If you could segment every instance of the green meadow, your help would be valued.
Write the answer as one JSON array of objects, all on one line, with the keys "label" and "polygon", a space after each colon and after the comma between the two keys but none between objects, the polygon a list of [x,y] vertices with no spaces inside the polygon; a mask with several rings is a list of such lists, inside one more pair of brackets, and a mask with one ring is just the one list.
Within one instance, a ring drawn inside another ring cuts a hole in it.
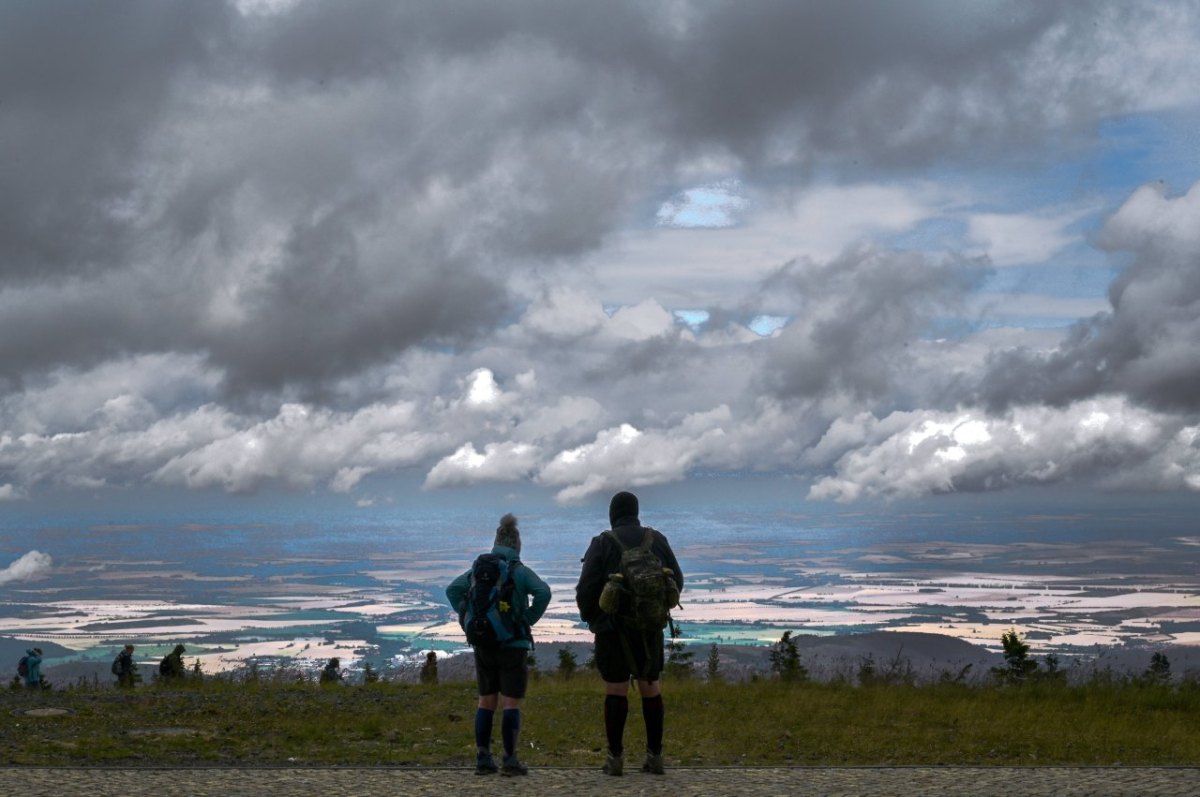
[{"label": "green meadow", "polygon": [[[729,684],[695,677],[664,681],[667,712],[666,758],[670,765],[1114,765],[1200,765],[1200,684],[1171,684],[1136,678],[1099,678],[1077,686],[1051,680],[1012,685],[790,682],[773,677]],[[21,690],[0,691],[0,759],[15,765],[467,765],[473,762],[472,726],[475,700],[473,683],[407,684],[383,682],[359,685],[318,686],[300,675],[250,681],[196,676],[178,685],[150,684],[131,690],[84,684],[34,693]],[[532,681],[524,709],[522,755],[531,766],[598,766],[602,758],[601,687],[594,674],[582,671],[569,678],[547,673]],[[639,700],[631,695],[626,747],[637,752],[644,743]]]}]

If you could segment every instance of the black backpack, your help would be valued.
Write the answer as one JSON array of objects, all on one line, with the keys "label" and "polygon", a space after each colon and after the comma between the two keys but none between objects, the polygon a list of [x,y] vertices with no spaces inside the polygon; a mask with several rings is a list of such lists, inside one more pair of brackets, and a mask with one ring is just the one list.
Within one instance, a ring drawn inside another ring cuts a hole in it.
[{"label": "black backpack", "polygon": [[169,655],[160,661],[159,670],[159,674],[163,676],[167,676],[172,674],[172,668],[169,659]]},{"label": "black backpack", "polygon": [[122,656],[120,653],[113,661],[111,667],[111,671],[113,675],[121,675],[122,671],[122,661],[121,663]]},{"label": "black backpack", "polygon": [[17,675],[23,678],[27,677],[29,672],[28,661],[28,656],[22,656],[19,660],[17,667]]},{"label": "black backpack", "polygon": [[462,619],[462,625],[469,644],[474,647],[492,647],[504,644],[515,639],[526,638],[527,632],[517,613],[517,607],[513,605],[514,582],[513,571],[521,563],[515,562],[510,564],[506,558],[497,554],[488,553],[478,556],[471,568],[466,602]]}]

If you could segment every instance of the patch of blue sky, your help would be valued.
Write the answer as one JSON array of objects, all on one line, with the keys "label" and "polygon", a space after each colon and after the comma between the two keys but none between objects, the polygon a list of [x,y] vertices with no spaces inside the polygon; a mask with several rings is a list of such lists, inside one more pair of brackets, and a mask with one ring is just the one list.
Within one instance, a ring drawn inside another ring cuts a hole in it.
[{"label": "patch of blue sky", "polygon": [[991,329],[1009,329],[1016,328],[1030,330],[1066,329],[1077,323],[1082,319],[1068,318],[1056,316],[1021,315],[1017,316],[996,315],[977,319],[971,323],[971,331],[979,332]]},{"label": "patch of blue sky", "polygon": [[922,220],[912,228],[880,239],[884,244],[892,248],[914,251],[933,252],[960,251],[966,248],[967,225],[964,219],[950,216],[941,216]]},{"label": "patch of blue sky", "polygon": [[983,294],[1034,294],[1058,298],[1093,298],[1106,296],[1113,279],[1117,276],[1118,270],[1110,265],[1101,267],[1087,259],[1077,260],[1062,258],[1051,266],[1044,264],[1022,265],[994,269],[978,287],[977,292]]},{"label": "patch of blue sky", "polygon": [[675,317],[690,327],[695,328],[705,323],[709,320],[710,316],[709,312],[704,310],[674,310]]},{"label": "patch of blue sky", "polygon": [[[747,328],[762,337],[769,337],[787,324],[790,318],[786,316],[768,315],[757,315],[747,324]],[[682,309],[673,311],[673,315],[681,322],[694,329],[699,328],[710,320],[711,316],[709,312],[704,310],[696,310]]]},{"label": "patch of blue sky", "polygon": [[1149,114],[1129,115],[1108,120],[1101,126],[1100,136],[1107,145],[1088,165],[1091,169],[1087,176],[1103,191],[1126,192],[1148,182],[1163,181],[1171,194],[1184,194],[1200,177],[1200,107]]},{"label": "patch of blue sky", "polygon": [[747,325],[750,330],[763,337],[767,337],[785,326],[789,320],[788,316],[766,315],[758,315]]},{"label": "patch of blue sky", "polygon": [[[1096,228],[1108,214],[1116,210],[1138,187],[1162,179],[1172,194],[1184,193],[1200,176],[1200,108],[1164,112],[1133,114],[1104,120],[1089,144],[1072,148],[1068,145],[1027,153],[1019,160],[1005,159],[968,166],[944,164],[924,173],[924,178],[940,184],[958,186],[968,201],[955,208],[955,214],[986,213],[1035,213],[1085,204],[1095,206],[1095,211],[1075,222],[1083,229]],[[923,232],[954,232],[934,226]],[[913,231],[916,241],[922,237]]]},{"label": "patch of blue sky", "polygon": [[748,201],[741,191],[740,183],[733,179],[683,190],[661,205],[656,215],[658,226],[690,228],[725,228],[737,225],[740,220],[740,214],[748,207]]},{"label": "patch of blue sky", "polygon": [[959,341],[977,333],[992,329],[1064,329],[1075,323],[1075,319],[1065,319],[1061,317],[1027,315],[1017,316],[1002,314],[989,314],[970,317],[942,316],[930,319],[924,328],[917,334],[918,339],[925,341]]},{"label": "patch of blue sky", "polygon": [[[1061,298],[1104,297],[1118,269],[1111,256],[1096,249],[1088,243],[1089,236],[1080,229],[1076,242],[1056,253],[1045,262],[994,267],[974,290],[983,294],[1035,294]],[[925,220],[912,229],[887,238],[885,244],[894,248],[925,252],[934,257],[946,254],[978,252],[979,247],[967,240],[967,225],[964,219],[953,217],[940,217]],[[1070,226],[1078,229],[1084,222],[1080,221]]]},{"label": "patch of blue sky", "polygon": [[[957,340],[979,331],[984,328],[978,318],[966,318],[958,316],[937,316],[930,319],[918,336],[921,340]],[[1002,326],[1011,326],[1010,323]]]}]

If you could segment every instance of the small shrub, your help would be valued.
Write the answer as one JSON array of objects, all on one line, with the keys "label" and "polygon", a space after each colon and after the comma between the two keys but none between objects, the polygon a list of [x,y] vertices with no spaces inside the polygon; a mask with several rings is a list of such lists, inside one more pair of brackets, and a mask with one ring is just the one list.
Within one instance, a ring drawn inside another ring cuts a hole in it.
[{"label": "small shrub", "polygon": [[1055,654],[1047,654],[1044,658],[1045,668],[1034,673],[1034,677],[1039,681],[1046,682],[1053,684],[1065,684],[1067,680],[1067,671],[1060,668],[1060,658]]},{"label": "small shrub", "polygon": [[1147,669],[1143,674],[1143,679],[1149,683],[1158,684],[1169,684],[1171,680],[1170,662],[1167,656],[1160,652],[1156,652],[1151,656],[1151,661]]},{"label": "small shrub", "polygon": [[807,680],[808,676],[807,669],[801,664],[797,648],[790,630],[784,632],[779,641],[772,646],[769,656],[772,671],[777,674],[780,680],[787,682],[798,682]]},{"label": "small shrub", "polygon": [[667,658],[665,666],[665,671],[668,676],[674,678],[686,678],[692,676],[691,659],[695,656],[694,651],[689,651],[683,643],[679,641],[682,632],[672,619],[669,623],[670,633],[670,640],[667,644]]},{"label": "small shrub", "polygon": [[938,676],[937,683],[941,685],[956,684],[960,685],[966,683],[966,679],[974,664],[968,663],[956,673],[943,669]]},{"label": "small shrub", "polygon": [[863,686],[876,685],[912,685],[917,681],[910,660],[903,655],[903,644],[898,649],[896,654],[884,667],[880,667],[876,662],[873,655],[869,654],[861,659],[857,675],[858,683]]},{"label": "small shrub", "polygon": [[577,668],[577,660],[575,654],[569,649],[564,647],[558,649],[558,661],[557,672],[559,676],[565,679],[569,679],[573,677]]},{"label": "small shrub", "polygon": [[1004,653],[1005,665],[998,667],[992,668],[992,674],[1001,683],[1009,685],[1020,685],[1026,682],[1039,666],[1037,662],[1029,656],[1029,646],[1013,628],[1002,635],[1001,640]]},{"label": "small shrub", "polygon": [[379,680],[379,672],[373,668],[369,662],[365,662],[363,670],[363,683],[367,685],[377,683]]},{"label": "small shrub", "polygon": [[707,680],[711,682],[717,683],[723,680],[720,670],[720,660],[719,651],[716,643],[711,643],[706,663]]},{"label": "small shrub", "polygon": [[257,659],[252,658],[246,665],[243,672],[242,677],[243,682],[247,684],[257,684],[260,678],[259,665]]}]

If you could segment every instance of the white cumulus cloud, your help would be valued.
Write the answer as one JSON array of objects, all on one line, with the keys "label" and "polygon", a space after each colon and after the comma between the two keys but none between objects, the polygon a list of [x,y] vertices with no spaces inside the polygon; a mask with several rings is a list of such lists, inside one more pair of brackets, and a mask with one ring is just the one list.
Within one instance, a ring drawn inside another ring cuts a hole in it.
[{"label": "white cumulus cloud", "polygon": [[969,242],[987,256],[993,265],[1003,266],[1042,263],[1080,239],[1066,229],[1092,209],[1055,214],[989,213],[972,214],[967,217]]},{"label": "white cumulus cloud", "polygon": [[709,412],[690,415],[677,426],[666,429],[642,431],[627,423],[600,431],[592,442],[559,453],[539,471],[537,478],[540,483],[561,487],[555,498],[564,503],[580,500],[598,492],[680,480],[716,448],[727,435],[725,428],[731,424],[732,418],[728,407],[720,407]]},{"label": "white cumulus cloud", "polygon": [[527,477],[536,464],[539,452],[536,447],[522,443],[488,443],[482,452],[477,451],[472,443],[466,443],[452,454],[439,461],[428,473],[424,485],[428,489],[468,485],[485,481],[516,481]]}]

